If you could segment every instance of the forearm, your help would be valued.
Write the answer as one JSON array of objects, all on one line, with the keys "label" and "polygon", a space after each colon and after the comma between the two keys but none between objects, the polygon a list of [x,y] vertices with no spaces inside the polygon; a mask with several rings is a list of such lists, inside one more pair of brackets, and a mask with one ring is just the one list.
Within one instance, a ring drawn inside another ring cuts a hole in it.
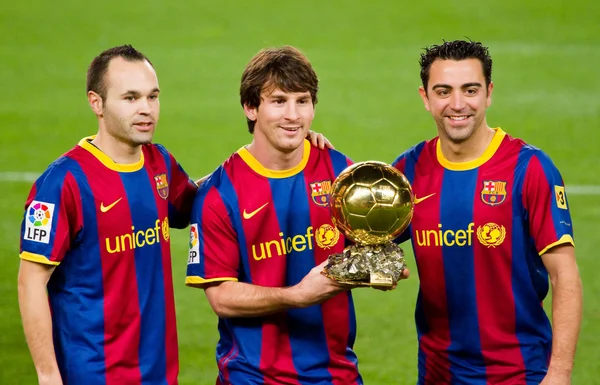
[{"label": "forearm", "polygon": [[213,310],[222,318],[241,317],[252,317],[268,315],[295,307],[300,305],[294,300],[294,289],[290,287],[283,288],[279,287],[266,287],[238,282],[227,281],[221,283],[217,286],[205,288],[206,294]]},{"label": "forearm", "polygon": [[582,286],[579,274],[576,268],[571,271],[563,270],[552,280],[553,303],[552,308],[553,338],[549,371],[559,374],[565,374],[570,375],[572,370],[582,317]]},{"label": "forearm", "polygon": [[19,303],[25,336],[39,379],[47,377],[57,377],[59,372],[55,354],[52,336],[52,324],[51,317],[45,285],[41,282],[23,282],[19,278],[18,293]]}]

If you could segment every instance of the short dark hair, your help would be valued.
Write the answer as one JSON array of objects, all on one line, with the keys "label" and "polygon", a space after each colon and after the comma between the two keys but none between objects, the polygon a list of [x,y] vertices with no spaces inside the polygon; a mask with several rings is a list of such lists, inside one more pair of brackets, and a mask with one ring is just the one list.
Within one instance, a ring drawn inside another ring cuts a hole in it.
[{"label": "short dark hair", "polygon": [[[314,106],[317,102],[318,84],[318,78],[308,58],[297,48],[290,46],[282,46],[275,48],[269,48],[259,51],[248,63],[242,75],[240,90],[240,99],[242,106],[247,105],[254,108],[258,108],[261,101],[260,93],[278,88],[286,92],[309,92]],[[250,133],[254,132],[255,121],[247,119],[248,129]]]},{"label": "short dark hair", "polygon": [[87,92],[92,91],[96,92],[104,101],[106,97],[106,86],[104,77],[108,69],[109,64],[112,59],[117,57],[121,57],[126,60],[131,61],[147,61],[152,66],[153,66],[151,62],[144,54],[137,50],[131,45],[123,45],[107,49],[94,58],[89,67],[87,73]]},{"label": "short dark hair", "polygon": [[488,51],[488,47],[484,46],[479,42],[474,42],[470,40],[455,40],[453,41],[445,41],[439,45],[433,45],[424,49],[426,51],[421,54],[420,61],[421,70],[420,74],[423,86],[427,92],[427,89],[431,66],[435,60],[439,59],[444,60],[454,60],[456,61],[468,59],[478,59],[481,63],[486,83],[486,87],[490,85],[492,73],[492,59]]}]

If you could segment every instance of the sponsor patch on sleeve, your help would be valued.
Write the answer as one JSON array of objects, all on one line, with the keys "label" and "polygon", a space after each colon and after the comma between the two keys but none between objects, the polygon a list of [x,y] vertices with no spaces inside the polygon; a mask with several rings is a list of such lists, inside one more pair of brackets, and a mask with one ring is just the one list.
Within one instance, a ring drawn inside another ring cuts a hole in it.
[{"label": "sponsor patch on sleeve", "polygon": [[33,200],[27,209],[25,216],[25,229],[23,239],[36,242],[48,244],[49,242],[52,229],[53,217],[56,204]]}]

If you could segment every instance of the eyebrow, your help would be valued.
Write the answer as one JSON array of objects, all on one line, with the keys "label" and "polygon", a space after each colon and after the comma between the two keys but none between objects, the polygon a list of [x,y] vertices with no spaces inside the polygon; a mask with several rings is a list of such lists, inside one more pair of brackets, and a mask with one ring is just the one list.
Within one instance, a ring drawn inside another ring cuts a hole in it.
[{"label": "eyebrow", "polygon": [[[466,83],[461,86],[462,90],[463,89],[471,87],[482,87],[482,84],[478,82],[472,82],[470,83]],[[448,89],[452,89],[453,88],[451,85],[445,84],[437,84],[432,87],[433,90],[440,88]]]},{"label": "eyebrow", "polygon": [[[129,95],[140,95],[142,94],[138,91],[133,90],[129,90],[123,93],[122,92],[122,96]],[[160,93],[160,91],[158,87],[154,88],[149,94],[158,93]]]}]

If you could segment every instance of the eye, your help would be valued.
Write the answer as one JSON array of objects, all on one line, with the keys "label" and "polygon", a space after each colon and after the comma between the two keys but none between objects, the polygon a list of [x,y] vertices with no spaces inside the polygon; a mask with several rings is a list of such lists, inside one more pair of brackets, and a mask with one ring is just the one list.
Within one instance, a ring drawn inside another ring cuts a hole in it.
[{"label": "eye", "polygon": [[125,100],[130,101],[134,101],[135,99],[135,97],[131,95],[127,95],[129,96],[125,96]]},{"label": "eye", "polygon": [[477,93],[477,89],[467,89],[466,92],[467,95],[476,95]]},{"label": "eye", "polygon": [[158,95],[156,94],[152,94],[154,95],[150,95],[149,98],[150,100],[154,100],[158,99]]},{"label": "eye", "polygon": [[442,89],[442,90],[437,91],[437,95],[441,96],[445,96],[449,95],[449,91],[445,90]]},{"label": "eye", "polygon": [[302,99],[297,102],[300,104],[307,104],[309,103],[309,99]]},{"label": "eye", "polygon": [[281,99],[274,99],[273,103],[280,105],[285,103],[285,100]]}]

